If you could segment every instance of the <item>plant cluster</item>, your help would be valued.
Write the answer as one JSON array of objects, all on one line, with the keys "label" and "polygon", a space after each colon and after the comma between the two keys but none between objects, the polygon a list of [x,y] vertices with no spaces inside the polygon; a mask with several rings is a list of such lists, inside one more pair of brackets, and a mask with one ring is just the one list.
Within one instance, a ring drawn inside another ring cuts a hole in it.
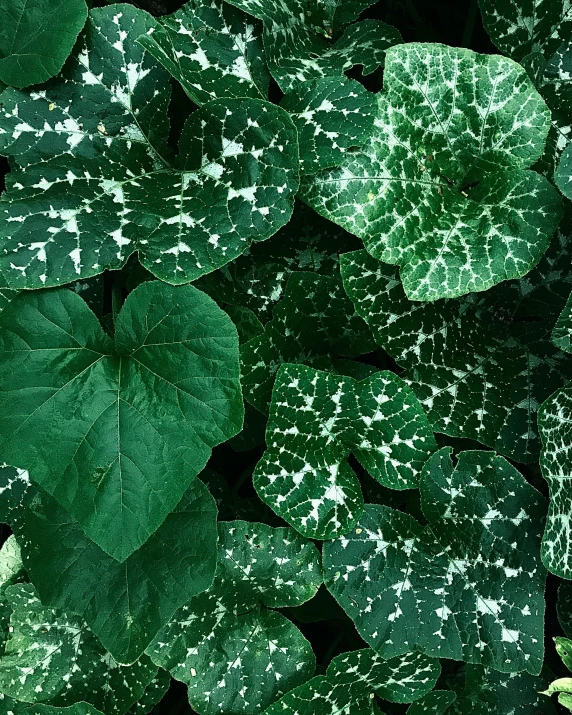
[{"label": "plant cluster", "polygon": [[[80,0],[3,0],[0,9],[0,154],[6,158],[5,187],[0,198],[0,463],[0,715],[127,715],[194,713],[201,715],[550,715],[572,705],[572,502],[572,36],[572,9],[566,0],[472,0],[463,11],[465,47],[411,40],[409,29],[387,23],[398,4],[420,25],[419,0],[189,0],[165,9],[162,0],[121,4]],[[468,47],[480,21],[497,49],[479,53]]]}]

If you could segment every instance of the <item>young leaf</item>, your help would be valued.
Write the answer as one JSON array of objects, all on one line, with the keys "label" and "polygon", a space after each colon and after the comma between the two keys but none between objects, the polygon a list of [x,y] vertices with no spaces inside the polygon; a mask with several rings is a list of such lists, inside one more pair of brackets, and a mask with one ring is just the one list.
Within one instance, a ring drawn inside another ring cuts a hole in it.
[{"label": "young leaf", "polygon": [[76,40],[86,21],[87,11],[85,0],[4,0],[2,7],[2,22],[0,26],[0,82],[20,88],[45,82],[59,72],[71,52]]},{"label": "young leaf", "polygon": [[319,555],[315,547],[288,528],[273,529],[263,524],[236,521],[219,523],[219,560],[217,574],[213,586],[180,609],[147,650],[153,662],[169,671],[174,678],[188,684],[191,707],[202,715],[250,713],[258,713],[281,695],[305,681],[313,674],[315,661],[311,646],[296,627],[280,613],[269,609],[299,605],[314,596],[321,582]]},{"label": "young leaf", "polygon": [[264,333],[241,346],[242,384],[246,399],[261,412],[268,412],[276,372],[282,363],[310,363],[322,368],[331,367],[331,354],[350,356],[358,355],[372,351],[375,346],[368,327],[358,315],[344,292],[338,275],[326,276],[301,271],[290,274],[283,297],[273,311],[273,319],[265,326]]},{"label": "young leaf", "polygon": [[269,76],[265,63],[262,41],[262,27],[260,23],[254,23],[239,10],[219,0],[206,4],[197,0],[189,0],[176,13],[159,18],[156,26],[151,33],[140,36],[139,41],[143,47],[158,60],[173,77],[179,81],[190,98],[199,105],[214,99],[242,98],[246,97],[267,99]]},{"label": "young leaf", "polygon": [[116,661],[127,664],[136,661],[159,630],[190,597],[207,589],[212,583],[216,565],[217,532],[215,503],[206,488],[197,478],[186,491],[181,501],[144,545],[122,563],[116,562],[87,537],[75,520],[52,498],[34,485],[30,485],[21,503],[14,505],[9,521],[23,547],[25,566],[44,605],[80,615]]},{"label": "young leaf", "polygon": [[64,707],[85,700],[107,715],[121,715],[142,696],[147,686],[156,675],[157,669],[146,656],[130,667],[121,667],[105,651],[81,619],[45,607],[40,603],[32,584],[18,584],[8,588],[6,594],[12,608],[11,632],[4,655],[0,659],[0,690],[5,694],[18,700],[33,703],[48,701],[52,705]]},{"label": "young leaf", "polygon": [[214,446],[239,433],[244,415],[239,382],[238,345],[236,330],[228,317],[212,300],[192,286],[172,287],[154,281],[142,284],[129,295],[116,321],[114,342],[104,333],[94,315],[76,294],[63,290],[20,294],[0,315],[0,376],[6,388],[0,398],[1,450],[4,459],[28,469],[34,480],[70,513],[93,542],[118,561],[123,561],[150,537],[180,500],[192,480],[205,465]]},{"label": "young leaf", "polygon": [[439,662],[418,653],[411,653],[389,660],[384,660],[370,649],[365,649],[339,655],[331,661],[325,676],[317,676],[287,693],[265,711],[265,715],[337,715],[342,712],[352,715],[367,711],[367,704],[371,701],[375,694],[391,702],[405,703],[414,701],[433,688],[440,673]]},{"label": "young leaf", "polygon": [[295,90],[286,94],[280,105],[291,114],[298,133],[300,149],[300,170],[302,174],[313,174],[321,170],[339,165],[347,149],[365,144],[373,130],[374,117],[376,102],[375,96],[364,89],[359,82],[342,77],[330,77],[297,85]]},{"label": "young leaf", "polygon": [[572,446],[572,389],[568,387],[556,392],[543,403],[538,414],[539,429],[543,445],[540,460],[543,477],[547,481],[550,493],[549,508],[542,544],[542,560],[548,570],[563,578],[572,578],[572,537],[569,527],[570,516],[572,511],[572,499],[569,488],[569,482],[572,470],[571,452]]},{"label": "young leaf", "polygon": [[485,290],[502,281],[523,276],[531,270],[545,252],[561,217],[561,202],[553,187],[540,175],[526,170],[541,156],[550,124],[550,112],[521,67],[504,57],[483,55],[439,45],[413,43],[388,49],[384,81],[371,141],[360,150],[348,153],[340,168],[302,178],[301,197],[317,211],[360,237],[373,257],[399,266],[405,292],[411,300],[433,301]]},{"label": "young leaf", "polygon": [[269,446],[253,473],[253,483],[261,499],[286,521],[306,537],[328,539],[347,532],[362,514],[363,502],[359,481],[346,460],[351,451],[370,474],[387,487],[401,489],[416,487],[423,464],[437,447],[429,424],[418,401],[405,383],[391,372],[378,372],[363,382],[300,365],[283,364],[278,372],[274,388],[266,441]]},{"label": "young leaf", "polygon": [[32,288],[58,285],[121,267],[135,250],[150,273],[174,284],[186,283],[238,257],[253,240],[267,239],[289,220],[298,183],[298,154],[296,131],[288,114],[277,106],[255,99],[233,99],[212,102],[191,114],[183,129],[177,160],[170,161],[167,150],[169,86],[168,75],[135,40],[154,26],[153,18],[130,5],[92,10],[84,37],[61,77],[39,92],[24,93],[9,89],[3,92],[0,119],[0,152],[13,157],[13,169],[0,205],[2,210],[0,266],[9,287]]},{"label": "young leaf", "polygon": [[536,421],[537,407],[572,375],[572,362],[568,356],[556,350],[550,341],[550,332],[572,287],[570,235],[559,234],[538,267],[521,281],[501,285],[476,300],[472,297],[433,303],[414,303],[407,298],[399,281],[397,269],[377,262],[364,251],[347,254],[341,258],[341,268],[345,289],[359,313],[371,328],[377,341],[406,371],[405,375],[426,410],[435,432],[477,440],[518,461],[529,462],[536,460],[540,447]]},{"label": "young leaf", "polygon": [[542,666],[545,572],[538,554],[545,509],[544,500],[507,461],[491,452],[462,452],[455,470],[450,459],[449,447],[434,454],[428,461],[420,482],[423,511],[429,523],[424,529],[410,515],[381,506],[367,505],[360,523],[348,535],[324,545],[324,575],[326,586],[353,620],[360,635],[383,657],[392,657],[415,648],[431,656],[449,658],[485,665],[503,672],[539,672]]},{"label": "young leaf", "polygon": [[554,51],[563,40],[568,38],[572,27],[572,12],[568,0],[479,0],[484,27],[497,47],[504,53],[519,61],[533,51],[540,51],[547,55]]}]

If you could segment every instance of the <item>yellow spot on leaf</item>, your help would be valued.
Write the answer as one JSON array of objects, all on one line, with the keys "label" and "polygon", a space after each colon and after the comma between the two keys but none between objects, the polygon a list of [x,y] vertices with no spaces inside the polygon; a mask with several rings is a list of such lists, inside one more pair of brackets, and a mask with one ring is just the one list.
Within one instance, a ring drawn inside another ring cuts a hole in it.
[{"label": "yellow spot on leaf", "polygon": [[106,132],[105,126],[103,124],[99,124],[97,127],[98,131],[102,134],[105,134]]},{"label": "yellow spot on leaf", "polygon": [[50,110],[48,111],[53,111],[55,108],[55,103],[51,102],[53,103],[50,103],[48,109]]}]

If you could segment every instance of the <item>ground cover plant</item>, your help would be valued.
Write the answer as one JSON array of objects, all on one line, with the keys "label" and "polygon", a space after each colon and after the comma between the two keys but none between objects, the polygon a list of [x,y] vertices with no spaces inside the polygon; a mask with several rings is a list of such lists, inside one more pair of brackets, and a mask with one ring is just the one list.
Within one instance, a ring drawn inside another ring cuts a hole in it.
[{"label": "ground cover plant", "polygon": [[565,0],[140,0],[119,4],[97,0],[2,0],[0,12],[0,715],[489,715],[551,715],[572,710],[572,9]]}]

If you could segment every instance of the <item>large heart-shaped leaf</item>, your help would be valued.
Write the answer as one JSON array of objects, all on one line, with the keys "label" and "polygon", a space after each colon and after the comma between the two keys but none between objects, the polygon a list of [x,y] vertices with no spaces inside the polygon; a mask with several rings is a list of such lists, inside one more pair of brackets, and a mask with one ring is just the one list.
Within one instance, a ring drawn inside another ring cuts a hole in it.
[{"label": "large heart-shaped leaf", "polygon": [[104,650],[82,620],[43,606],[31,584],[18,584],[9,588],[6,593],[12,609],[11,632],[4,655],[0,659],[0,691],[13,698],[30,703],[49,701],[50,705],[65,706],[86,700],[107,715],[121,715],[142,696],[148,684],[156,675],[157,669],[146,656],[130,667],[122,667]]},{"label": "large heart-shaped leaf", "polygon": [[157,25],[150,34],[142,35],[139,41],[181,84],[191,99],[200,105],[212,99],[253,97],[266,100],[270,76],[266,68],[262,43],[262,26],[246,16],[237,9],[219,0],[206,4],[198,0],[191,0],[175,13],[159,18]]},{"label": "large heart-shaped leaf", "polygon": [[333,659],[329,665],[325,676],[317,676],[289,692],[265,711],[265,715],[338,715],[342,713],[365,712],[374,694],[391,702],[404,703],[411,702],[421,697],[433,688],[440,673],[440,666],[438,661],[418,653],[412,653],[389,660],[384,660],[370,648],[340,655]]},{"label": "large heart-shaped leaf", "polygon": [[536,675],[542,668],[545,571],[538,555],[545,510],[544,500],[507,461],[491,452],[462,452],[453,470],[449,447],[429,458],[420,483],[423,511],[429,525],[423,528],[410,515],[381,506],[368,505],[355,530],[324,546],[324,583],[356,624],[359,634],[383,657],[392,657],[416,648],[433,657],[444,657],[485,665],[503,672],[528,671]]},{"label": "large heart-shaped leaf", "polygon": [[300,365],[283,364],[277,373],[266,436],[268,448],[255,469],[253,481],[259,495],[275,512],[307,537],[327,539],[347,532],[361,515],[363,503],[359,481],[346,460],[351,451],[371,475],[385,486],[395,489],[416,488],[423,464],[436,448],[432,431],[421,406],[411,390],[399,377],[389,372],[378,372],[363,382]]},{"label": "large heart-shaped leaf", "polygon": [[[186,491],[181,501],[144,545],[122,563],[116,562],[87,537],[79,525],[56,501],[35,485],[26,480],[27,488],[22,498],[12,502],[8,520],[17,535],[24,552],[25,565],[44,605],[82,616],[103,645],[119,663],[132,663],[140,656],[159,630],[190,597],[207,589],[212,583],[216,564],[217,536],[215,503],[205,486],[197,479]],[[15,475],[4,469],[0,474],[0,488],[6,488]]]},{"label": "large heart-shaped leaf", "polygon": [[2,83],[20,88],[45,82],[60,71],[85,23],[87,16],[87,8],[85,0],[5,0],[2,5],[2,21],[0,25],[0,91]]},{"label": "large heart-shaped leaf", "polygon": [[121,562],[144,543],[181,499],[189,484],[205,465],[214,446],[232,437],[242,428],[243,408],[239,382],[238,343],[235,326],[210,298],[191,286],[171,287],[154,281],[143,284],[130,294],[116,320],[114,341],[109,338],[80,296],[64,289],[20,294],[0,313],[0,378],[5,388],[0,397],[0,453],[5,460],[29,470],[31,477],[72,515],[93,542]]},{"label": "large heart-shaped leaf", "polygon": [[528,274],[546,250],[561,217],[560,199],[545,177],[526,170],[541,156],[550,124],[550,112],[522,68],[504,57],[482,55],[441,45],[412,43],[388,49],[383,91],[380,95],[372,140],[360,150],[348,153],[339,168],[303,178],[300,196],[319,212],[361,238],[371,255],[388,263],[399,265],[403,286],[410,300],[435,300],[488,289],[499,282]]},{"label": "large heart-shaped leaf", "polygon": [[176,613],[170,623],[161,630],[146,652],[156,664],[170,671],[174,678],[187,684],[191,706],[201,715],[258,713],[281,695],[305,681],[313,674],[315,661],[311,646],[297,628],[286,618],[272,609],[300,605],[314,596],[322,580],[318,551],[314,545],[304,540],[290,528],[273,529],[263,524],[235,521],[219,523],[219,559],[217,575],[211,589],[193,599]]},{"label": "large heart-shaped leaf", "polygon": [[485,294],[476,302],[473,297],[432,303],[415,303],[406,297],[396,268],[378,262],[363,251],[342,255],[341,267],[345,288],[357,310],[371,328],[377,341],[406,371],[405,376],[426,410],[435,431],[479,441],[518,461],[531,462],[537,459],[540,447],[536,419],[537,408],[551,393],[572,377],[572,359],[556,349],[550,341],[550,333],[572,287],[570,235],[558,234],[539,266],[521,281],[504,284]]},{"label": "large heart-shaped leaf", "polygon": [[10,287],[31,288],[61,284],[121,267],[134,250],[151,273],[173,284],[186,283],[238,257],[253,240],[267,239],[289,220],[298,183],[298,155],[296,131],[287,112],[266,102],[252,99],[216,101],[192,114],[185,124],[179,144],[179,157],[172,161],[167,150],[169,86],[168,75],[135,39],[155,27],[152,17],[128,5],[93,10],[83,38],[59,79],[40,91],[24,93],[9,89],[2,93],[0,120],[0,151],[13,158],[13,169],[0,205],[0,269]]}]

